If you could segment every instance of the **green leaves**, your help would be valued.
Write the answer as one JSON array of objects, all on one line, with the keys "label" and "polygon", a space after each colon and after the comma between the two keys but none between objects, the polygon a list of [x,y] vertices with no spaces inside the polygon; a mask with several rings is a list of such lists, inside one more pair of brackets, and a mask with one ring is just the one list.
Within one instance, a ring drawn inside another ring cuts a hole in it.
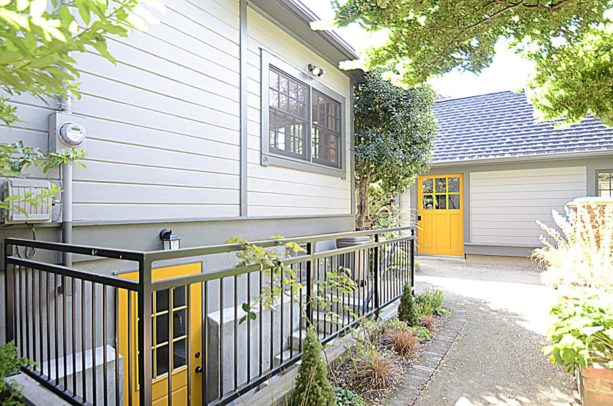
[{"label": "green leaves", "polygon": [[[42,169],[44,173],[65,163],[74,162],[83,167],[85,166],[80,160],[85,156],[85,152],[73,150],[65,153],[53,153],[46,156],[41,153],[37,148],[26,147],[21,140],[12,144],[0,144],[0,177],[25,177],[24,171],[30,168],[37,167]],[[47,202],[52,202],[55,197],[62,190],[52,182],[51,188],[40,193],[36,194],[30,192],[23,195],[16,195],[0,200],[0,209],[14,209],[26,215],[26,212],[20,207],[22,203],[27,203],[33,206]]]},{"label": "green leaves", "polygon": [[543,353],[549,356],[550,361],[555,365],[561,363],[568,372],[573,373],[576,368],[596,364],[609,368],[613,368],[613,297],[609,293],[602,292],[596,295],[580,294],[574,297],[563,297],[557,305],[552,308],[551,314],[553,321],[548,333],[548,337],[554,344],[543,348]]},{"label": "green leaves", "polygon": [[[355,145],[354,150],[357,187],[360,199],[358,212],[362,215],[367,204],[370,185],[379,184],[382,193],[378,196],[381,201],[385,201],[402,192],[422,173],[428,170],[437,127],[432,108],[435,100],[434,92],[430,88],[425,86],[407,89],[395,86],[375,73],[366,74],[366,81],[358,85],[355,92],[354,106],[355,110]],[[368,224],[359,225],[359,229],[367,228]]]},{"label": "green leaves", "polygon": [[613,7],[613,0],[584,1],[580,0],[517,1],[445,0],[406,1],[402,0],[335,0],[336,23],[341,26],[357,23],[367,30],[387,32],[389,40],[381,46],[368,50],[364,62],[366,69],[383,69],[399,77],[408,87],[424,83],[432,78],[457,69],[478,73],[490,65],[495,54],[495,45],[501,40],[506,40],[510,48],[523,52],[526,57],[536,62],[537,77],[528,85],[535,93],[531,100],[547,119],[564,118],[570,123],[580,120],[588,114],[593,114],[613,126],[613,87],[611,83],[613,64],[610,57],[611,31],[606,34],[606,24],[612,24],[604,14]]},{"label": "green leaves", "polygon": [[[44,99],[49,99],[59,94],[72,94],[79,98],[76,85],[69,84],[78,78],[79,74],[75,66],[76,62],[70,55],[76,52],[84,52],[89,49],[94,49],[114,64],[115,60],[107,47],[107,39],[108,35],[126,36],[130,29],[127,24],[132,19],[139,0],[74,0],[64,3],[46,0],[0,0],[2,5],[0,9],[0,89],[12,95],[17,95],[25,93]],[[0,120],[9,125],[18,120],[15,109],[9,104],[8,98],[0,98]],[[147,22],[156,21],[146,7],[140,6],[137,14],[148,16],[138,28],[146,28]],[[162,7],[157,3],[152,3],[153,9],[164,12]]]}]

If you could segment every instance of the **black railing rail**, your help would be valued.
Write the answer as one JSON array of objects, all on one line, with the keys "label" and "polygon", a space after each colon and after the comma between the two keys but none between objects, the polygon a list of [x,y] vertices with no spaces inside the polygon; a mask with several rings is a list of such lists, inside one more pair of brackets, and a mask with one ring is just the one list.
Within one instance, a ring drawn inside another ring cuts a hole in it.
[{"label": "black railing rail", "polygon": [[[226,404],[253,390],[298,361],[302,353],[306,325],[313,325],[324,344],[347,332],[364,318],[374,315],[401,296],[404,283],[414,284],[415,229],[411,227],[348,232],[250,242],[264,248],[278,247],[289,241],[305,246],[306,253],[285,258],[282,262],[293,270],[295,280],[301,283],[287,286],[285,278],[275,279],[269,269],[258,264],[153,280],[154,270],[175,262],[198,261],[220,254],[234,253],[245,248],[245,244],[229,244],[164,251],[134,251],[9,238],[5,240],[7,341],[14,341],[20,354],[34,362],[22,370],[71,404],[109,405],[132,404],[148,405],[162,396],[168,405],[175,404]],[[89,259],[116,260],[118,269],[134,270],[132,278],[94,271],[77,261],[71,268],[41,260],[36,256],[21,257],[25,247],[30,254],[34,249],[58,254],[68,252]],[[349,270],[357,287],[352,291],[322,289],[330,274],[341,267]],[[361,245],[318,251],[315,243],[356,236],[369,236],[371,241]],[[257,300],[265,289],[276,287],[282,293],[269,308]],[[322,293],[332,299],[324,304],[313,299]]]}]

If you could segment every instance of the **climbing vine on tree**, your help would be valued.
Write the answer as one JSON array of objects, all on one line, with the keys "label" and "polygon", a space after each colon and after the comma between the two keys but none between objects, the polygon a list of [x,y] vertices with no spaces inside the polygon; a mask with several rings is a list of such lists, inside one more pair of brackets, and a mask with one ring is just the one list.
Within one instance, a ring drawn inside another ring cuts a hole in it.
[{"label": "climbing vine on tree", "polygon": [[402,192],[422,173],[426,172],[429,167],[437,126],[432,107],[435,100],[435,94],[429,87],[423,86],[407,89],[396,86],[375,73],[368,73],[365,81],[357,86],[355,93],[354,151],[355,161],[357,214],[356,225],[357,229],[368,229],[371,225],[370,209],[373,203],[369,201],[373,184],[377,185],[377,200],[384,202],[388,201],[395,195]]}]

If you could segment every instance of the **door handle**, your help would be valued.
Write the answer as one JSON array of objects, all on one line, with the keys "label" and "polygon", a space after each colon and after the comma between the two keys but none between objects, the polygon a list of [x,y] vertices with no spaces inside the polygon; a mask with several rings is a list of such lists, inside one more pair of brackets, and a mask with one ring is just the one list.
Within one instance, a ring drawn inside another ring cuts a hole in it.
[{"label": "door handle", "polygon": [[421,221],[422,220],[422,216],[420,215],[418,215],[417,218],[418,221]]},{"label": "door handle", "polygon": [[195,371],[195,373],[203,373],[203,370],[201,366],[196,366]]}]

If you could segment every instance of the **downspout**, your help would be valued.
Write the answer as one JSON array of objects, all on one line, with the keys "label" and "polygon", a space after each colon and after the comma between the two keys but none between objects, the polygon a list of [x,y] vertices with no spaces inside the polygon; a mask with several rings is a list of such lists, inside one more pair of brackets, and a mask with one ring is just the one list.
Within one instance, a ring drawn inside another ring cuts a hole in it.
[{"label": "downspout", "polygon": [[[61,172],[62,176],[62,203],[61,207],[62,213],[62,243],[68,244],[72,243],[73,211],[73,162],[67,162],[62,165]],[[63,95],[59,95],[59,111],[68,114],[72,114],[72,96],[67,92]],[[72,267],[72,253],[64,252],[62,255],[62,261],[64,266]],[[63,88],[67,89],[68,83],[65,83]],[[64,4],[68,0],[63,0]]]},{"label": "downspout", "polygon": [[[66,244],[72,243],[73,219],[73,162],[67,162],[63,164],[61,169],[62,173],[62,242]],[[60,111],[67,114],[72,114],[72,97],[68,95],[60,97]],[[63,255],[63,265],[68,267],[72,266],[72,253],[64,252]]]},{"label": "downspout", "polygon": [[240,22],[239,45],[239,65],[240,77],[239,81],[240,93],[239,101],[240,117],[240,165],[239,206],[239,214],[242,218],[248,216],[248,176],[247,172],[248,168],[248,116],[248,89],[247,68],[248,51],[247,0],[240,0],[239,5]]}]

